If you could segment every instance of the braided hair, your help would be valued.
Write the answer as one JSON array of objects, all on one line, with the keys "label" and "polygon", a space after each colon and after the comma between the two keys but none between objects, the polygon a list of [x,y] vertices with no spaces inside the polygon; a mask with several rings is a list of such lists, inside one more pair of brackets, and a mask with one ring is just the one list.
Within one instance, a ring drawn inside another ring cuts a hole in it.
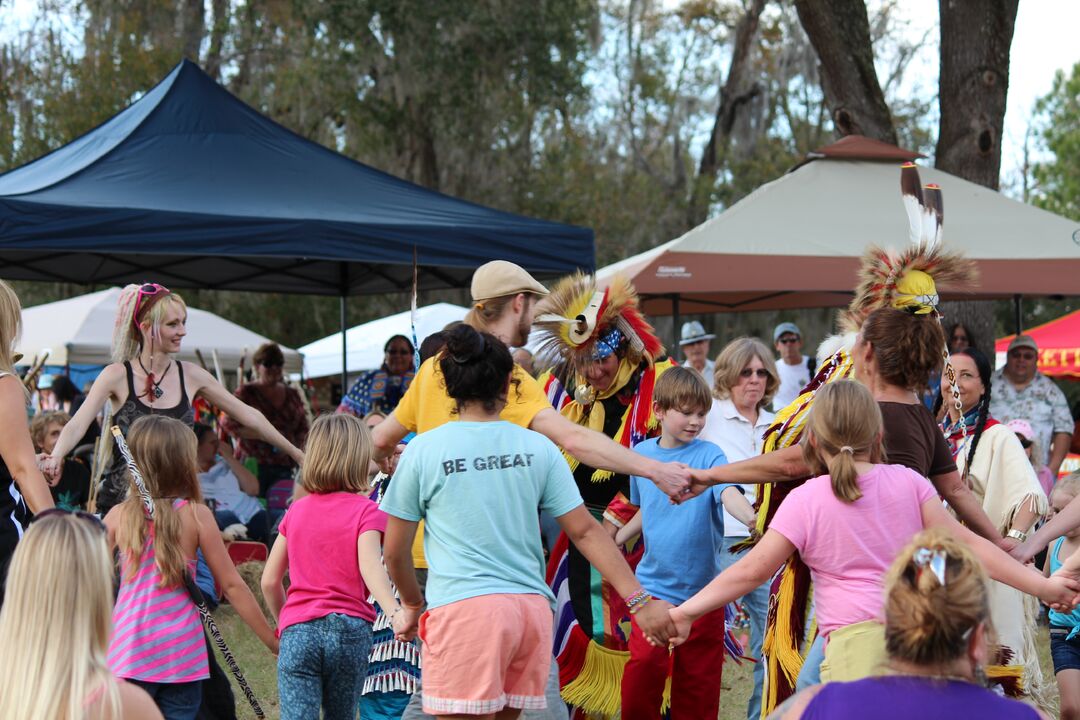
[{"label": "braided hair", "polygon": [[[964,471],[965,478],[970,470],[979,441],[987,423],[991,399],[991,391],[992,371],[990,363],[985,355],[974,346],[953,353],[953,357],[961,355],[969,357],[975,364],[984,387],[984,392],[979,402],[978,409],[978,414],[972,439],[967,453]],[[943,404],[943,395],[939,393],[934,406],[935,417],[940,411]]]}]

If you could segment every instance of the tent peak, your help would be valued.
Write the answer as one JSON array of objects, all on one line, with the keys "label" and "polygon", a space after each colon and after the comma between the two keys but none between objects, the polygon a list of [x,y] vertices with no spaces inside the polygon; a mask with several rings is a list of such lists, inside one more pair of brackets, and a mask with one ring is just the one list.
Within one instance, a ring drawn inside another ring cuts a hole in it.
[{"label": "tent peak", "polygon": [[885,142],[859,135],[850,135],[842,138],[836,142],[812,151],[805,158],[796,168],[814,160],[823,159],[861,160],[894,162],[899,161],[913,161],[927,156],[914,151],[902,148]]}]

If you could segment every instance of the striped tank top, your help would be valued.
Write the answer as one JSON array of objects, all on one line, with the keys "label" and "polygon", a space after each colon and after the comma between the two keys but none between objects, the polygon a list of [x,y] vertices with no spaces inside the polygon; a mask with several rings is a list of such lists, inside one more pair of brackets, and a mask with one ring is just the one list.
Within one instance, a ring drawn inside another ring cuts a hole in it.
[{"label": "striped tank top", "polygon": [[[108,666],[116,676],[124,679],[163,683],[181,683],[203,680],[209,676],[206,646],[198,612],[184,585],[165,588],[160,587],[161,578],[155,564],[154,529],[151,525],[140,565],[134,575],[129,578],[130,557],[124,556],[121,586],[113,613],[114,628],[108,651]],[[180,509],[188,501],[176,500],[173,508]],[[191,561],[189,570],[194,574],[195,562]]]}]

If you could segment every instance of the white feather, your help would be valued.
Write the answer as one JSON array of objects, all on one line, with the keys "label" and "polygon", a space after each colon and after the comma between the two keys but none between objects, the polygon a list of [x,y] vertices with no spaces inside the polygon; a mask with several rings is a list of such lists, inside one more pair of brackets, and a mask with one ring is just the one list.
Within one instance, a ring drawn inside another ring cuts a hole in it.
[{"label": "white feather", "polygon": [[909,239],[912,244],[918,246],[922,244],[923,240],[923,215],[924,209],[915,196],[906,193],[902,195],[903,202],[909,221]]}]

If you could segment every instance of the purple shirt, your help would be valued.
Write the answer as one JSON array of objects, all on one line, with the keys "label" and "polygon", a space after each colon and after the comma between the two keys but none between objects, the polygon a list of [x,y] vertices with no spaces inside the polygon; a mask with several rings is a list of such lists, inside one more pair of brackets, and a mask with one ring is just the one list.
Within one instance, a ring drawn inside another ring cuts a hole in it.
[{"label": "purple shirt", "polygon": [[908,676],[885,676],[850,682],[837,682],[824,685],[807,706],[802,714],[802,720],[860,720],[871,716],[877,720],[956,720],[960,718],[993,718],[997,720],[1036,720],[1040,717],[1033,708],[1019,701],[1000,697],[991,691],[968,682],[952,680],[939,680]]}]

